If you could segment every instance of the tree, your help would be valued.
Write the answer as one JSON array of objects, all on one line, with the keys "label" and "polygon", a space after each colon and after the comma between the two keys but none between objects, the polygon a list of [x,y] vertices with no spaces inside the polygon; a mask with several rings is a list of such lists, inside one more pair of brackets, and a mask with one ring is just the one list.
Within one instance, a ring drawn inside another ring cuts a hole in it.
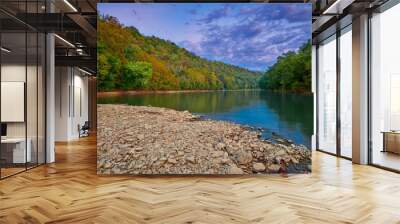
[{"label": "tree", "polygon": [[311,44],[312,43],[308,42],[301,46],[298,52],[289,52],[285,53],[278,57],[277,62],[269,69],[265,73],[263,77],[259,80],[259,84],[261,88],[273,90],[285,91],[302,92],[311,92]]},{"label": "tree", "polygon": [[[152,36],[151,37],[142,35],[135,27],[126,27],[119,22],[116,18],[109,16],[100,16],[98,19],[98,66],[99,74],[98,85],[100,91],[144,89],[161,90],[196,89],[224,89],[257,88],[258,79],[263,75],[259,72],[251,71],[240,67],[220,62],[207,60],[192,53],[170,41],[165,40]],[[147,61],[147,66],[142,63]]]},{"label": "tree", "polygon": [[146,87],[149,81],[152,76],[152,67],[150,63],[144,62],[129,62],[125,64],[124,64],[122,68],[122,88],[126,90],[133,89],[143,88]]}]

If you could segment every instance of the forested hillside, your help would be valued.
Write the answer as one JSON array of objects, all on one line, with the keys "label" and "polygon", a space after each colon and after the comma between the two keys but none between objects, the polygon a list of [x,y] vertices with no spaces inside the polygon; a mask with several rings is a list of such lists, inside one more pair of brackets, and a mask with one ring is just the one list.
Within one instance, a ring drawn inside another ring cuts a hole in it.
[{"label": "forested hillside", "polygon": [[98,57],[97,61],[98,65],[98,87],[99,91],[121,90],[134,90],[138,89],[149,90],[177,90],[212,89],[239,89],[258,88],[259,80],[262,74],[258,72],[250,71],[246,69],[216,61],[210,61],[195,55],[171,42],[155,37],[149,37],[142,35],[135,27],[125,27],[112,17],[107,16],[98,20]]},{"label": "forested hillside", "polygon": [[290,52],[286,53],[279,57],[277,61],[264,75],[260,80],[260,87],[265,89],[281,91],[294,92],[311,92],[311,43],[307,42],[301,47],[298,52]]}]

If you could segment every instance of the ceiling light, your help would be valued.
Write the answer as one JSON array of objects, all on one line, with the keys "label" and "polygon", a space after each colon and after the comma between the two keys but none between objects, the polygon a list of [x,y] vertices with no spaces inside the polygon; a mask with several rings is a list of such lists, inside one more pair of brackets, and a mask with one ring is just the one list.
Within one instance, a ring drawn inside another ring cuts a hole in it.
[{"label": "ceiling light", "polygon": [[12,51],[6,48],[2,47],[0,48],[2,52],[3,51],[7,53],[10,53]]},{"label": "ceiling light", "polygon": [[84,73],[90,76],[93,75],[87,71],[84,70],[78,67],[78,71],[79,70]]},{"label": "ceiling light", "polygon": [[67,1],[69,0],[63,0],[65,4],[67,4],[74,12],[78,12],[78,10],[69,2]]},{"label": "ceiling light", "polygon": [[354,2],[356,0],[337,0],[327,8],[322,14],[326,15],[327,14],[342,14],[344,9],[346,8]]},{"label": "ceiling light", "polygon": [[53,35],[68,45],[73,48],[75,48],[75,45],[74,45],[65,39],[60,36],[56,34]]}]

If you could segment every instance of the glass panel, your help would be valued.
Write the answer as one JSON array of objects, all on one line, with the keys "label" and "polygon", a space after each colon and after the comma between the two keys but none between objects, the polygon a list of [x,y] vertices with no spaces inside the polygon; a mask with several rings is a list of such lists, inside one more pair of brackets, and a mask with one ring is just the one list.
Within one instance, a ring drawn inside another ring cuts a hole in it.
[{"label": "glass panel", "polygon": [[372,49],[371,100],[371,117],[372,123],[371,127],[372,141],[372,163],[389,168],[400,170],[400,105],[399,101],[400,91],[400,64],[398,60],[398,52],[400,52],[400,45],[398,41],[400,37],[397,27],[400,20],[400,5],[397,5],[380,14],[374,15],[371,21],[372,29]]},{"label": "glass panel", "polygon": [[344,30],[342,32],[340,39],[340,70],[341,68],[340,77],[340,110],[341,132],[341,155],[347,157],[352,158],[352,36],[351,25]]},{"label": "glass panel", "polygon": [[38,51],[38,60],[39,58],[38,65],[38,163],[41,164],[45,163],[45,56],[46,58],[45,49],[45,35],[40,33],[38,36],[39,40]]},{"label": "glass panel", "polygon": [[27,164],[28,168],[33,167],[37,165],[38,149],[37,137],[38,127],[38,118],[37,120],[38,113],[37,109],[38,87],[37,89],[38,70],[37,66],[38,62],[38,48],[37,50],[38,42],[38,36],[36,32],[31,32],[26,34],[28,39],[27,44],[28,53],[27,70],[27,80],[26,84],[27,92],[26,97],[27,109],[27,143],[28,154],[30,157]]},{"label": "glass panel", "polygon": [[26,32],[20,33],[2,33],[1,38],[2,48],[8,50],[1,50],[2,55],[1,68],[1,119],[3,132],[1,141],[2,177],[8,176],[25,170],[26,162],[30,160],[30,151],[26,149],[26,137],[25,102],[26,80],[27,69],[26,64]]},{"label": "glass panel", "polygon": [[333,36],[319,46],[318,51],[318,107],[319,119],[318,126],[319,130],[318,137],[318,145],[319,149],[332,153],[336,153],[336,36]]}]

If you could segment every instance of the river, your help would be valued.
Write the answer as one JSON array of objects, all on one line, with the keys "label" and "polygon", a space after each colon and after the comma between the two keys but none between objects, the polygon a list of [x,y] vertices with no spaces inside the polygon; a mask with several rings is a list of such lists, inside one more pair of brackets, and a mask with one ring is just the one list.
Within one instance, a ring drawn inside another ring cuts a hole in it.
[{"label": "river", "polygon": [[192,92],[160,93],[152,93],[117,96],[104,96],[98,97],[98,103],[103,104],[125,104],[143,106],[152,106],[170,108],[178,110],[187,110],[195,114],[201,115],[207,118],[211,119],[228,121],[257,128],[261,128],[264,139],[273,139],[282,138],[289,139],[298,144],[302,144],[310,148],[311,146],[311,136],[313,132],[313,97],[308,95],[289,93],[279,93],[260,90],[241,90],[239,91],[226,91]]}]

